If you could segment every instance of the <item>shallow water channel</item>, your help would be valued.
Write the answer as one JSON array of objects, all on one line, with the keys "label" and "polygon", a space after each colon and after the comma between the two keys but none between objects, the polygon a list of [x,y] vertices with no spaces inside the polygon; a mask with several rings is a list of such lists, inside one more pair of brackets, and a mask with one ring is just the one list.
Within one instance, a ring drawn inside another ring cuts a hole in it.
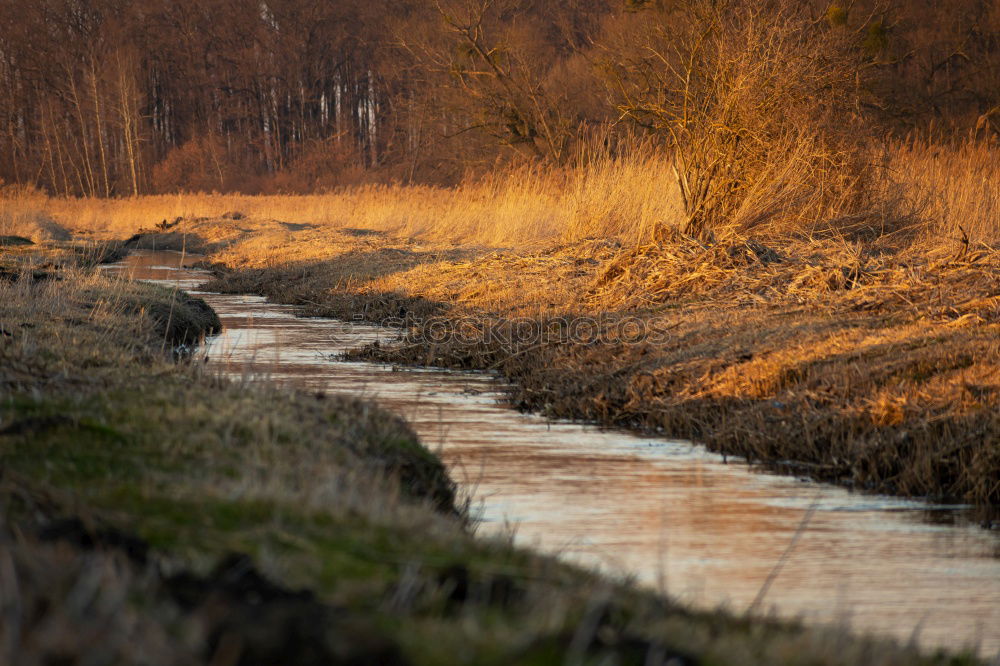
[{"label": "shallow water channel", "polygon": [[392,341],[393,331],[334,320],[296,318],[292,307],[269,303],[260,297],[197,292],[208,273],[181,267],[180,253],[140,251],[109,270],[171,284],[198,293],[218,312],[226,330],[206,344],[209,362],[233,376],[264,376],[280,382],[366,396],[407,418],[427,445],[438,450],[455,480],[478,502],[484,534],[515,530],[515,542],[613,573],[625,573],[696,606],[746,610],[771,575],[762,610],[812,623],[837,623],[861,631],[917,640],[926,647],[977,648],[982,656],[1000,658],[1000,534],[969,523],[964,507],[932,506],[918,502],[860,494],[799,479],[758,472],[687,443],[610,431],[523,414],[499,404],[501,386],[487,375],[427,370],[395,370],[381,365],[333,360],[337,353],[377,340]]}]

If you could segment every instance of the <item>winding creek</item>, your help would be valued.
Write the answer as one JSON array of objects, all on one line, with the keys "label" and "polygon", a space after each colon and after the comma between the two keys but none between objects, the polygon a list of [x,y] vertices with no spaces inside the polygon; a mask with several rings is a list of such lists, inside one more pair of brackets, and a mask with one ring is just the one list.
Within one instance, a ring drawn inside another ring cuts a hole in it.
[{"label": "winding creek", "polygon": [[609,431],[522,414],[501,405],[498,383],[486,375],[425,370],[395,370],[375,364],[333,361],[337,352],[394,336],[392,331],[333,320],[295,318],[293,307],[272,304],[259,297],[197,292],[208,273],[180,266],[181,254],[165,252],[138,252],[108,270],[171,284],[200,294],[218,313],[226,329],[207,343],[208,361],[232,376],[254,376],[327,391],[361,394],[406,417],[429,447],[437,449],[455,479],[481,509],[481,534],[515,531],[515,542],[613,573],[624,573],[698,607],[748,608],[771,576],[760,610],[813,623],[837,623],[857,630],[917,641],[927,647],[976,648],[983,657],[1000,659],[1000,534],[968,523],[963,509],[863,494],[802,480],[753,471],[687,443]]}]

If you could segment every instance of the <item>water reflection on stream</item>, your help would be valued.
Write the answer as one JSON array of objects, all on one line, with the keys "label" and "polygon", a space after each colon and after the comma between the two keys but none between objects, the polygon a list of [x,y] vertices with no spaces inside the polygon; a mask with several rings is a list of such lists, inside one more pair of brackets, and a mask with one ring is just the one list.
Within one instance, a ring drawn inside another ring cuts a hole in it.
[{"label": "water reflection on stream", "polygon": [[[395,371],[373,364],[330,361],[330,355],[392,334],[382,329],[329,320],[295,318],[291,307],[267,303],[261,297],[202,293],[223,320],[225,332],[208,343],[209,360],[229,373],[263,375],[278,381],[367,396],[408,418],[427,445],[439,449],[454,478],[483,503],[483,533],[515,527],[519,543],[612,571],[630,573],[678,598],[702,606],[747,609],[812,505],[817,509],[767,594],[763,608],[811,622],[836,622],[906,640],[916,635],[922,645],[956,648],[977,645],[984,656],[1000,655],[1000,535],[965,523],[960,509],[865,495],[791,478],[753,472],[689,444],[551,421],[498,406],[497,383],[483,375],[422,370]],[[159,252],[135,254],[124,262],[135,279],[165,280],[191,291],[206,279],[203,271],[178,271],[180,254]]]}]

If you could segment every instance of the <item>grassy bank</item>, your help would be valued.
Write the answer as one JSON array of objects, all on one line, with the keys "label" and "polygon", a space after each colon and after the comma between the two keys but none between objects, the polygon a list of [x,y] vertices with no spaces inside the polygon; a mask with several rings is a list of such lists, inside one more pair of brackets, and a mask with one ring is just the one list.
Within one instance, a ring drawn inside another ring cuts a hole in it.
[{"label": "grassy bank", "polygon": [[821,630],[713,613],[694,613],[661,598],[511,547],[507,542],[475,539],[444,469],[400,420],[360,400],[222,381],[189,357],[170,352],[219,326],[198,300],[162,288],[113,280],[78,266],[51,268],[40,278],[22,255],[20,276],[0,280],[0,457],[2,461],[0,571],[7,611],[0,629],[0,649],[9,663],[261,664],[265,663],[496,664],[573,663],[788,664],[959,664],[972,659],[918,656],[913,650]]}]

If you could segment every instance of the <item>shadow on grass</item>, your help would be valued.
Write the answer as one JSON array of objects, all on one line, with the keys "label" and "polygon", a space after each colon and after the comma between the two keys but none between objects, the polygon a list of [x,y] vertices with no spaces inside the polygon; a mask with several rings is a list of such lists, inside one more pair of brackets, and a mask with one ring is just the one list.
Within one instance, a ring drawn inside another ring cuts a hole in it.
[{"label": "shadow on grass", "polygon": [[455,249],[440,251],[419,251],[403,248],[379,248],[370,250],[353,250],[325,260],[285,263],[277,267],[234,270],[217,265],[213,267],[218,277],[203,286],[206,290],[224,293],[254,294],[264,296],[273,301],[301,306],[303,315],[380,322],[395,318],[436,316],[447,310],[447,303],[406,295],[402,292],[373,290],[368,288],[371,283],[390,275],[407,271],[424,264],[453,261],[466,261],[486,252],[481,250]]}]

